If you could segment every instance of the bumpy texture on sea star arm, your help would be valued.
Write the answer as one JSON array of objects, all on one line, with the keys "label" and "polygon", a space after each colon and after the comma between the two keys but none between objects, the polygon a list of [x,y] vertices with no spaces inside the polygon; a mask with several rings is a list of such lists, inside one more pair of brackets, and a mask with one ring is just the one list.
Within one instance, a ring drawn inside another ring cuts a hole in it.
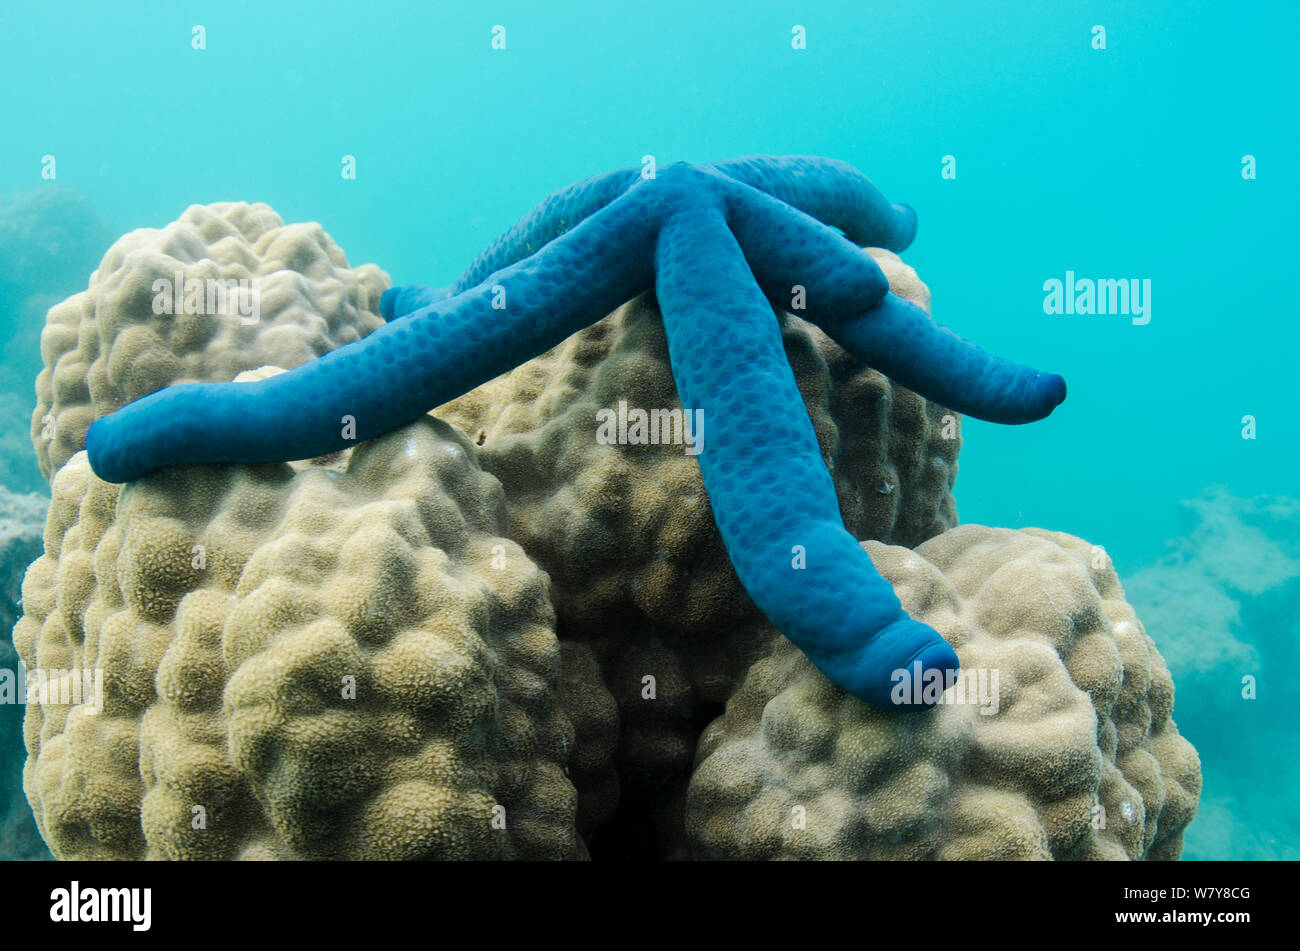
[{"label": "bumpy texture on sea star arm", "polygon": [[769,618],[836,684],[878,706],[889,707],[893,670],[951,671],[959,666],[954,651],[934,630],[907,617],[891,588],[843,525],[834,488],[781,343],[778,322],[750,275],[744,258],[718,209],[691,207],[678,211],[661,232],[656,254],[656,282],[678,393],[686,410],[702,410],[705,427],[700,466],[719,530],[742,584]]},{"label": "bumpy texture on sea star arm", "polygon": [[[95,472],[106,481],[127,482],[169,463],[264,462],[315,457],[346,448],[390,430],[545,351],[650,284],[655,232],[631,203],[613,203],[557,243],[497,274],[493,284],[432,304],[297,369],[256,382],[185,384],[157,391],[92,424],[85,444]],[[611,232],[620,234],[619,244],[608,239]]]},{"label": "bumpy texture on sea star arm", "polygon": [[751,156],[715,163],[710,166],[729,177],[752,187],[828,225],[838,228],[856,245],[887,248],[899,254],[913,242],[917,228],[917,216],[907,204],[892,204],[866,176],[849,164],[836,160],[812,156]]},{"label": "bumpy texture on sea star arm", "polygon": [[1008,424],[1031,422],[1047,416],[1065,398],[1065,382],[1059,377],[992,355],[936,323],[924,310],[888,292],[888,282],[870,256],[816,219],[794,211],[771,197],[748,190],[730,195],[732,228],[761,287],[776,306],[790,310],[794,286],[802,287],[806,311],[794,311],[811,320],[859,360],[936,403],[986,421]]}]

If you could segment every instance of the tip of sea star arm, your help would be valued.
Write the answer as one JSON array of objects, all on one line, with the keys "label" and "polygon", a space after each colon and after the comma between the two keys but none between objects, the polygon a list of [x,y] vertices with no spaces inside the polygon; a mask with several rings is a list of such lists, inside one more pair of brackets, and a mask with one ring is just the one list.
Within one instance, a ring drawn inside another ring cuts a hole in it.
[{"label": "tip of sea star arm", "polygon": [[1066,397],[1065,379],[991,354],[935,322],[923,309],[889,292],[880,304],[857,315],[828,320],[823,329],[855,357],[931,401],[977,419],[1003,424],[1021,424],[1037,421],[1049,415]]},{"label": "tip of sea star arm", "polygon": [[1067,388],[1065,379],[1058,374],[1042,373],[1043,381],[1041,385],[1044,396],[1044,403],[1046,407],[1046,415],[1066,400]]},{"label": "tip of sea star arm", "polygon": [[908,248],[914,241],[918,228],[918,220],[916,212],[910,205],[903,203],[893,203],[893,208],[895,215],[895,236],[888,250],[900,253]]},{"label": "tip of sea star arm", "polygon": [[126,478],[120,478],[119,468],[111,450],[111,436],[107,432],[110,424],[105,418],[94,420],[88,430],[85,441],[88,460],[92,469],[100,479],[109,482],[124,482]]},{"label": "tip of sea star arm", "polygon": [[839,658],[819,664],[830,679],[858,698],[882,709],[900,712],[922,712],[938,703],[942,693],[955,679],[960,663],[955,651],[934,628],[901,613],[898,617]]}]

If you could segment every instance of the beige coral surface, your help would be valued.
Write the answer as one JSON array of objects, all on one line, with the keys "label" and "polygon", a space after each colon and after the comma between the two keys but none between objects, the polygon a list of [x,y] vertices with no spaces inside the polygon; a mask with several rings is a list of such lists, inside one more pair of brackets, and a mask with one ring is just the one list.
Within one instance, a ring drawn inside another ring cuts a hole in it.
[{"label": "beige coral surface", "polygon": [[103,707],[29,704],[24,729],[29,753],[23,782],[43,836],[59,858],[565,858],[585,853],[573,827],[577,795],[565,775],[573,728],[556,700],[561,661],[545,576],[501,530],[503,500],[499,483],[481,471],[463,434],[425,418],[353,450],[343,470],[282,465],[172,468],[121,488],[96,479],[81,452],[56,474],[43,556],[28,571],[15,643],[29,669],[103,670]]},{"label": "beige coral surface", "polygon": [[963,674],[934,709],[909,715],[872,709],[831,684],[785,639],[754,665],[722,716],[705,731],[689,791],[686,822],[693,849],[701,857],[873,859],[1176,859],[1200,794],[1200,759],[1170,718],[1174,692],[1168,670],[1133,611],[1103,550],[1064,533],[964,525],[910,550],[868,541],[864,546],[913,616],[937,628],[959,653]]},{"label": "beige coral surface", "polygon": [[[391,282],[374,264],[351,269],[342,251],[317,223],[285,224],[268,205],[231,202],[189,207],[178,220],[161,229],[141,228],[122,237],[108,250],[86,289],[51,308],[40,340],[44,367],[36,381],[37,403],[30,431],[40,466],[47,479],[79,449],[91,422],[129,402],[173,383],[232,380],[239,372],[270,364],[289,369],[357,339],[382,325],[378,299]],[[231,291],[243,280],[249,295],[240,299]],[[176,312],[176,292],[181,292],[181,312]],[[224,299],[213,282],[222,283]]]}]

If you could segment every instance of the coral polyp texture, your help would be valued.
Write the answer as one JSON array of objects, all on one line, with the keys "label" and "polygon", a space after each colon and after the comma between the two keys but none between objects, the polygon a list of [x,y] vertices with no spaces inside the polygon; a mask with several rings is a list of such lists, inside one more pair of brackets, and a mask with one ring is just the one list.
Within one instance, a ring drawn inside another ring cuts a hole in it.
[{"label": "coral polyp texture", "polygon": [[96,479],[81,452],[55,475],[45,550],[24,579],[24,615],[13,634],[19,654],[30,669],[103,670],[103,707],[28,704],[24,787],[42,834],[58,858],[130,859],[327,858],[570,858],[586,854],[575,827],[576,793],[565,774],[574,729],[556,699],[562,663],[545,576],[502,531],[502,487],[478,467],[469,441],[448,425],[426,418],[357,448],[334,467],[273,465],[173,469],[122,488]]},{"label": "coral polyp texture", "polygon": [[858,360],[950,409],[1005,424],[1045,417],[1066,395],[1063,379],[991,356],[934,323],[923,309],[892,293],[881,269],[859,244],[902,251],[913,239],[917,219],[909,207],[891,204],[858,170],[829,159],[757,157],[704,165],[672,164],[651,177],[629,169],[580,183],[552,196],[491,246],[447,293],[424,287],[393,289],[381,301],[387,325],[302,367],[258,382],[189,384],[152,393],[93,424],[85,439],[91,465],[102,478],[121,483],[175,463],[267,462],[320,456],[389,431],[550,349],[652,287],[660,308],[677,394],[686,415],[702,419],[703,441],[696,456],[719,532],[741,583],[760,609],[836,684],[876,705],[915,710],[926,703],[895,704],[890,689],[897,669],[955,672],[957,655],[935,630],[911,619],[844,526],[834,485],[786,355],[774,306],[798,310]]},{"label": "coral polyp texture", "polygon": [[239,372],[267,365],[292,368],[361,337],[384,324],[379,314],[380,295],[390,284],[386,274],[372,264],[350,269],[345,255],[317,223],[285,224],[268,205],[231,202],[189,207],[178,220],[161,229],[142,228],[125,235],[110,247],[86,289],[51,308],[40,340],[44,367],[37,379],[31,435],[40,466],[47,479],[83,445],[88,428],[95,419],[173,383],[232,380]]},{"label": "coral polyp texture", "polygon": [[1102,550],[1065,533],[965,525],[938,536],[912,550],[868,541],[863,546],[915,616],[943,632],[960,656],[964,671],[944,701],[924,717],[899,719],[860,703],[838,691],[784,639],[751,667],[744,683],[703,735],[686,805],[687,831],[696,856],[717,858],[926,859],[1174,859],[1180,855],[1184,830],[1195,814],[1201,783],[1199,758],[1170,718],[1174,692],[1168,669],[1125,598],[1116,574]]}]

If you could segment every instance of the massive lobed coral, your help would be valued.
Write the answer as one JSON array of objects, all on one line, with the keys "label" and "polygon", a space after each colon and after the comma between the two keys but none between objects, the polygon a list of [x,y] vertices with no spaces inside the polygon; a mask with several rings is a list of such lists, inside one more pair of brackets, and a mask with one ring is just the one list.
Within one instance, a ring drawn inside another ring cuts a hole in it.
[{"label": "massive lobed coral", "polygon": [[910,549],[867,541],[864,546],[914,616],[934,625],[957,650],[963,671],[940,705],[923,715],[899,716],[861,704],[833,686],[785,639],[754,665],[722,716],[705,731],[688,795],[686,821],[692,847],[702,857],[879,859],[1177,859],[1200,792],[1200,759],[1172,722],[1173,684],[1163,660],[1130,607],[1104,550],[1064,533],[964,525]]},{"label": "massive lobed coral", "polygon": [[[664,329],[652,294],[635,299],[553,349],[434,411],[472,436],[484,469],[502,479],[508,500],[509,532],[550,575],[562,639],[578,673],[565,696],[576,709],[607,709],[606,698],[615,700],[618,716],[588,749],[613,750],[595,767],[576,773],[585,819],[597,826],[622,798],[629,825],[651,826],[650,815],[660,816],[659,842],[637,846],[680,852],[679,836],[665,827],[679,818],[664,811],[663,801],[677,797],[689,772],[700,730],[776,634],[740,586],[715,524],[696,458],[683,442],[634,443],[598,439],[598,412],[682,410],[671,372]],[[811,323],[781,313],[783,343],[835,485],[846,527],[856,535],[912,546],[957,523],[952,491],[961,443],[960,418],[859,363]],[[869,249],[896,294],[928,310],[931,294],[912,269],[887,250]],[[653,700],[647,699],[645,677],[654,677]]]},{"label": "massive lobed coral", "polygon": [[[764,619],[741,589],[718,536],[695,458],[680,445],[598,441],[599,409],[680,409],[654,296],[642,296],[548,352],[402,429],[339,455],[292,465],[171,468],[123,488],[98,481],[78,451],[89,419],[168,382],[259,378],[370,332],[386,276],[371,266],[353,270],[318,225],[285,225],[264,205],[195,206],[167,229],[129,234],[106,258],[89,291],[50,311],[37,419],[55,419],[53,439],[34,426],[33,442],[54,487],[43,556],[30,568],[16,641],[29,666],[102,668],[107,692],[102,713],[56,706],[28,707],[25,787],[45,839],[59,857],[564,857],[656,854],[665,857],[1176,857],[1200,784],[1196,756],[1169,719],[1173,685],[1103,557],[1070,536],[952,526],[961,418],[864,368],[810,323],[781,313],[783,341],[850,529],[866,547],[913,615],[942,631],[969,668],[1001,671],[999,713],[948,704],[914,718],[878,712],[834,687]],[[262,275],[262,321],[250,326],[220,315],[154,316],[150,284],[179,263],[186,277]],[[929,310],[929,291],[893,253],[870,250],[897,294]],[[799,805],[805,828],[788,825]]]},{"label": "massive lobed coral", "polygon": [[[48,478],[83,445],[92,420],[172,383],[232,380],[238,373],[269,364],[288,369],[357,339],[382,325],[378,299],[391,282],[374,264],[351,269],[343,253],[318,223],[285,224],[268,205],[233,202],[189,207],[179,219],[162,229],[138,228],[113,244],[90,279],[89,288],[50,309],[40,341],[44,367],[36,380],[37,405],[32,417],[31,436],[42,472]],[[241,280],[247,294],[236,298]]]},{"label": "massive lobed coral", "polygon": [[564,772],[573,729],[556,699],[561,662],[545,575],[501,532],[502,496],[499,482],[481,471],[463,434],[426,418],[360,447],[335,466],[283,465],[177,468],[123,487],[98,481],[80,452],[56,474],[43,554],[27,573],[15,645],[29,669],[103,671],[102,712],[87,706],[29,704],[24,730],[29,754],[23,784],[44,837],[59,858],[561,858],[583,854],[574,826],[576,795]]}]

